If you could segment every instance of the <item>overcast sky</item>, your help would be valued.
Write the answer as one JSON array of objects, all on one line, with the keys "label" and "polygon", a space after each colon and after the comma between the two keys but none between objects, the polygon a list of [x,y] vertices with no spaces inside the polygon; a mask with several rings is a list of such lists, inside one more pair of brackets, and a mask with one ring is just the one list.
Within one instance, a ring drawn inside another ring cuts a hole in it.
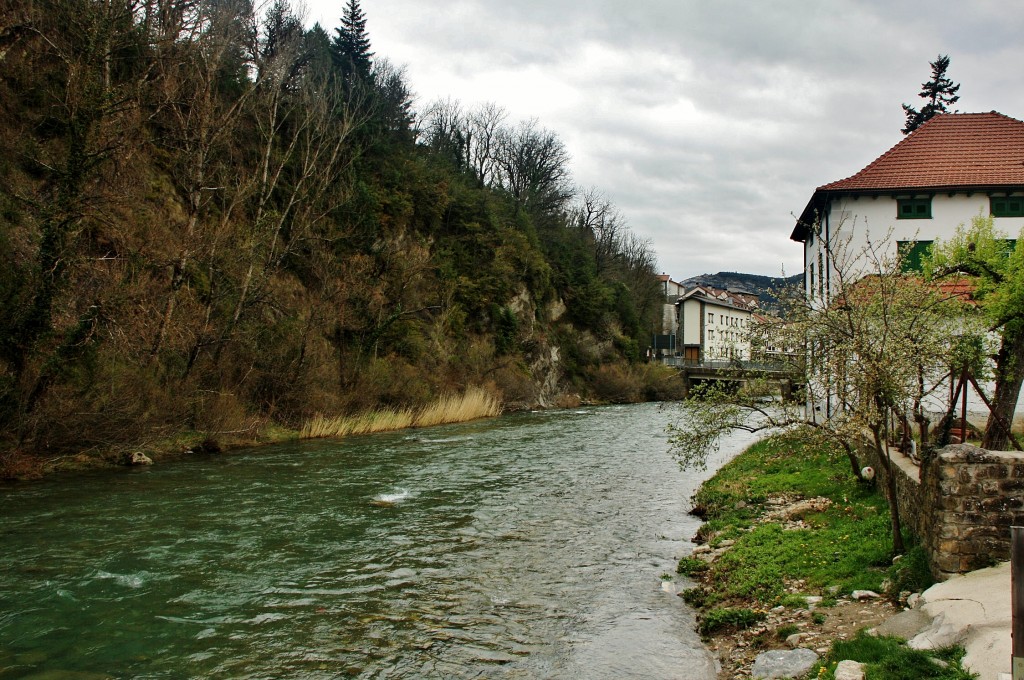
[{"label": "overcast sky", "polygon": [[[404,67],[420,108],[448,96],[468,106],[491,101],[507,109],[512,121],[534,118],[561,137],[571,155],[576,184],[600,189],[624,215],[634,232],[651,240],[661,269],[678,280],[702,273],[734,271],[772,275],[802,270],[801,247],[787,238],[816,186],[852,175],[901,139],[904,102],[918,106],[920,85],[930,77],[929,62],[942,52],[952,58],[948,76],[962,85],[957,109],[963,112],[996,111],[1024,119],[1024,9],[1015,3],[992,0],[933,0],[927,3],[896,0],[641,0],[637,3],[574,0],[361,0],[374,53]],[[318,21],[333,35],[347,0],[308,0],[308,22]]]}]

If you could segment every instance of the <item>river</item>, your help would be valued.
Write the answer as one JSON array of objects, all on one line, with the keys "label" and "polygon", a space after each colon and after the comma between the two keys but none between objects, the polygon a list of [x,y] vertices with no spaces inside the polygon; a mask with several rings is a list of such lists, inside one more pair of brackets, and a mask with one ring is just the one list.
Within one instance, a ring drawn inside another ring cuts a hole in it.
[{"label": "river", "polygon": [[[88,680],[94,678],[643,678],[714,679],[714,661],[694,633],[694,616],[661,575],[671,573],[700,522],[687,514],[689,496],[708,473],[681,472],[668,451],[664,430],[669,414],[652,404],[519,414],[465,424],[329,441],[291,443],[149,467],[15,485],[0,491],[0,678]],[[724,444],[711,469],[750,442],[738,435]]]}]

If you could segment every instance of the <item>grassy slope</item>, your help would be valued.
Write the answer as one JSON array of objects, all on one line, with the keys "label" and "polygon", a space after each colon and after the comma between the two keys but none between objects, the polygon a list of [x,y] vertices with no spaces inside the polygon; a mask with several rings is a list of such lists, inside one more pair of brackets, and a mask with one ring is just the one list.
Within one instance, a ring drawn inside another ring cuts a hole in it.
[{"label": "grassy slope", "polygon": [[[860,588],[878,590],[886,574],[885,569],[891,562],[887,507],[883,498],[874,488],[859,484],[851,476],[845,459],[839,453],[810,445],[793,438],[774,437],[759,443],[727,465],[695,494],[695,505],[704,508],[709,520],[702,530],[713,547],[728,538],[738,542],[709,569],[717,592],[724,597],[751,598],[764,605],[776,604],[784,592],[784,580],[804,579],[812,591],[838,585],[841,593]],[[824,512],[807,512],[802,518],[809,530],[784,530],[779,522],[754,522],[771,507],[766,500],[782,496],[793,499],[823,497],[832,500],[832,506]]]},{"label": "grassy slope", "polygon": [[[725,466],[694,495],[695,508],[706,514],[707,522],[700,532],[714,548],[729,539],[736,543],[709,567],[692,558],[682,559],[679,572],[691,574],[700,584],[683,596],[701,610],[702,633],[716,629],[708,623],[744,620],[743,612],[760,612],[771,606],[804,607],[803,597],[793,595],[786,586],[799,582],[801,595],[823,595],[825,607],[838,595],[865,588],[897,596],[901,591],[922,589],[932,582],[920,547],[892,564],[887,504],[878,489],[855,481],[841,452],[805,442],[799,436],[781,435],[759,442]],[[939,656],[950,664],[944,668],[891,639],[859,638],[838,643],[810,677],[831,678],[835,663],[843,658],[867,662],[867,678],[947,678],[952,680],[972,677],[959,668],[957,652],[943,651]],[[777,506],[767,501],[783,497],[789,501],[823,497],[833,502],[825,511],[808,511],[800,517],[807,528],[786,529],[780,521],[764,521],[763,515]],[[908,674],[892,675],[894,666]]]}]

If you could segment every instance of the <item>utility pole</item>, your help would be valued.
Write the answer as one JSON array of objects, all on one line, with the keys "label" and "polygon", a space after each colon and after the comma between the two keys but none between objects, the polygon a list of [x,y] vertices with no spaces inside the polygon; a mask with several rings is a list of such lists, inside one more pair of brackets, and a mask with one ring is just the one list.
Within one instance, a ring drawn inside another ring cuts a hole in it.
[{"label": "utility pole", "polygon": [[1024,680],[1024,527],[1018,526],[1011,526],[1011,606],[1012,628],[1012,680]]}]

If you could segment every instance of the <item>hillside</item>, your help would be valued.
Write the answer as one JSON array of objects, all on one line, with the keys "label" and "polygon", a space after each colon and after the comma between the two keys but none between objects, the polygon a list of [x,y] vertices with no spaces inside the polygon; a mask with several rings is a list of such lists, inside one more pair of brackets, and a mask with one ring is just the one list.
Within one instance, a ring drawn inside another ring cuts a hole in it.
[{"label": "hillside", "polygon": [[306,30],[285,0],[276,0],[261,17],[246,3],[202,3],[177,12],[162,4],[15,0],[0,7],[0,96],[0,241],[6,265],[0,272],[0,474],[12,455],[57,459],[80,451],[109,452],[163,442],[255,438],[278,423],[296,429],[315,416],[423,406],[445,395],[479,386],[513,408],[580,400],[629,401],[650,396],[638,362],[660,307],[652,250],[630,232],[613,206],[594,192],[578,196],[568,169],[569,152],[555,133],[534,122],[514,123],[494,105],[469,112],[451,101],[416,112],[404,73],[373,52],[359,2],[350,0],[334,37],[318,25]]},{"label": "hillside", "polygon": [[804,274],[798,274],[787,277],[773,277],[735,272],[720,272],[715,274],[703,274],[686,279],[681,282],[684,286],[706,285],[722,289],[752,293],[758,296],[762,307],[767,308],[773,307],[777,301],[777,294],[782,288],[800,285]]}]

